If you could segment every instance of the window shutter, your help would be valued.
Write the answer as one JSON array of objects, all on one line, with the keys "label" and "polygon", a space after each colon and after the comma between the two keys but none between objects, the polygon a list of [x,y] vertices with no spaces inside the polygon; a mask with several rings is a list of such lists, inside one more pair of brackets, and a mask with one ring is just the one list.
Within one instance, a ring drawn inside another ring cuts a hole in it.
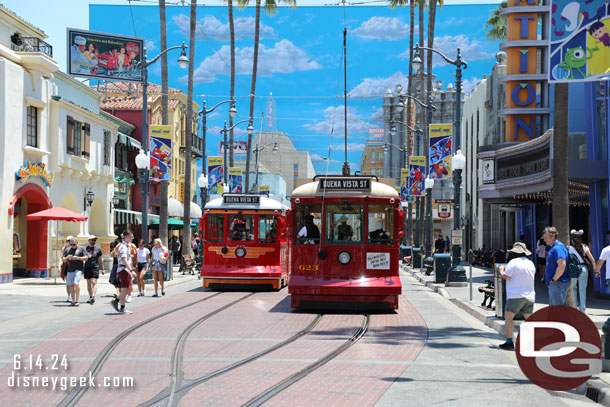
[{"label": "window shutter", "polygon": [[82,156],[88,159],[90,158],[90,124],[88,123],[84,123],[83,128],[83,132],[84,136],[83,145]]},{"label": "window shutter", "polygon": [[67,153],[70,154],[74,154],[73,142],[74,122],[73,118],[69,116],[67,116],[67,130],[66,135],[67,149]]}]

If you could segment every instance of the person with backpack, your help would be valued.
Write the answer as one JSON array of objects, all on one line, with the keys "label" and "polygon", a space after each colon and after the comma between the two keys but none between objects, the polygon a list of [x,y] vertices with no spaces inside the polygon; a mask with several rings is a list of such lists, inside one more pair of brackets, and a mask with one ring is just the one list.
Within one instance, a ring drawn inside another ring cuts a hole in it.
[{"label": "person with backpack", "polygon": [[586,308],[586,292],[589,270],[595,262],[587,245],[584,244],[580,236],[581,231],[571,230],[569,253],[569,262],[568,271],[572,280],[572,284],[575,302],[578,308],[581,312],[585,312]]}]

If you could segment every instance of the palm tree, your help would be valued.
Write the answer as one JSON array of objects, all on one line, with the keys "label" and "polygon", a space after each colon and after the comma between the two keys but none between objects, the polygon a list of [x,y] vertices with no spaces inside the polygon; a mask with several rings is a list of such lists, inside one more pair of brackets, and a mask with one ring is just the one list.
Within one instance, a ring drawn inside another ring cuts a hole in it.
[{"label": "palm tree", "polygon": [[[229,21],[230,35],[230,55],[231,73],[230,94],[230,98],[232,101],[234,97],[235,85],[235,33],[234,24],[233,7],[232,0],[227,0],[228,8]],[[234,151],[233,147],[234,139],[233,118],[230,114],[229,119],[229,128],[231,128],[229,135],[230,136],[229,143],[230,148],[229,153],[229,166],[232,167],[234,166]]]},{"label": "palm tree", "polygon": [[[251,85],[249,115],[250,119],[253,119],[256,84],[260,31],[260,22],[261,0],[256,0],[255,23],[254,43],[253,62]],[[247,148],[246,171],[245,190],[249,191],[250,156],[252,140],[252,135],[248,134]],[[275,15],[277,12],[277,5],[276,0],[265,0],[263,7],[266,13],[271,16]],[[248,6],[250,0],[238,0],[239,9],[243,9]],[[283,0],[284,3],[292,5],[296,8],[296,0]]]},{"label": "palm tree", "polygon": [[[160,184],[160,212],[159,235],[163,245],[167,247],[168,241],[168,191],[169,181],[162,180]],[[161,56],[162,97],[162,125],[169,125],[168,100],[168,71],[167,52]],[[165,0],[159,0],[160,30],[160,42],[161,50],[167,49],[166,20],[166,11]],[[143,237],[146,243],[148,237]]]},{"label": "palm tree", "polygon": [[187,107],[185,149],[185,164],[184,211],[183,246],[182,255],[186,254],[190,255],[191,251],[190,218],[191,184],[191,175],[192,151],[191,140],[193,129],[193,87],[194,83],[193,78],[194,74],[195,48],[196,18],[196,14],[197,0],[191,0],[190,27],[189,49],[188,84]]},{"label": "palm tree", "polygon": [[502,41],[506,40],[506,29],[507,21],[505,17],[501,17],[500,14],[501,11],[508,6],[507,1],[505,0],[500,3],[499,7],[494,10],[491,17],[486,21],[485,26],[489,28],[488,33],[487,31],[486,39],[490,41]]}]

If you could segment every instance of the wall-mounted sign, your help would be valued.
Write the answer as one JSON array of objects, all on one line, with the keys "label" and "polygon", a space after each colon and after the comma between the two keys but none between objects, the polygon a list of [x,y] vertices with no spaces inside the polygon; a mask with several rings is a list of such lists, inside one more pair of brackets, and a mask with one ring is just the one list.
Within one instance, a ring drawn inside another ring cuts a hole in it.
[{"label": "wall-mounted sign", "polygon": [[29,161],[26,161],[25,165],[19,167],[16,171],[16,178],[17,182],[24,184],[30,177],[40,177],[47,187],[52,186],[54,181],[55,176],[55,172],[47,170],[46,164],[40,162],[36,163],[33,163]]},{"label": "wall-mounted sign", "polygon": [[256,195],[246,195],[242,194],[234,195],[229,195],[225,194],[223,197],[223,202],[229,204],[260,204],[260,196]]},{"label": "wall-mounted sign", "polygon": [[[233,153],[235,157],[241,156],[242,157],[246,157],[247,153],[247,141],[234,141],[233,144]],[[224,155],[224,141],[220,141],[219,144],[219,155]],[[228,150],[227,153],[229,152]]]},{"label": "wall-mounted sign", "polygon": [[550,157],[549,144],[547,143],[541,148],[515,156],[504,158],[499,158],[497,164],[497,180],[499,181],[530,176],[543,172],[550,169]]},{"label": "wall-mounted sign", "polygon": [[450,218],[451,216],[451,205],[447,203],[443,203],[438,205],[438,217],[442,219]]},{"label": "wall-mounted sign", "polygon": [[324,178],[320,180],[320,188],[327,190],[370,190],[371,186],[370,179],[368,178],[357,179],[343,178]]},{"label": "wall-mounted sign", "polygon": [[451,233],[451,244],[454,245],[462,245],[463,243],[463,236],[461,228],[456,230],[452,230]]},{"label": "wall-mounted sign", "polygon": [[482,161],[483,166],[482,171],[482,178],[483,184],[491,184],[495,183],[495,172],[494,159],[487,159]]}]

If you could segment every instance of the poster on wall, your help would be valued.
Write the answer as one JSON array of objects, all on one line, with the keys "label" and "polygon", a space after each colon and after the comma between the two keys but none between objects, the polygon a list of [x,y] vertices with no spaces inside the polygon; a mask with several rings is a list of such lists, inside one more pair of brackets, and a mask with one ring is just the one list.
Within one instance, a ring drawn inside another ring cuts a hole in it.
[{"label": "poster on wall", "polygon": [[[246,157],[247,153],[247,141],[234,141],[233,144],[233,153],[235,157]],[[219,144],[219,155],[223,155],[224,157],[224,141],[220,141]],[[229,153],[229,151],[226,152]]]},{"label": "poster on wall", "polygon": [[208,159],[208,186],[210,194],[223,194],[224,166],[224,158],[220,156],[209,156]]},{"label": "poster on wall", "polygon": [[452,124],[430,124],[429,147],[430,178],[439,179],[449,178],[451,174],[452,142]]},{"label": "poster on wall", "polygon": [[549,26],[550,49],[549,56],[549,82],[575,82],[598,81],[610,75],[610,8],[607,2],[598,1],[551,0],[552,17]]},{"label": "poster on wall", "polygon": [[238,167],[231,167],[228,169],[229,181],[229,193],[243,193],[243,182],[242,169]]},{"label": "poster on wall", "polygon": [[121,36],[105,33],[67,28],[67,45],[68,49],[67,56],[67,67],[69,75],[111,80],[116,81],[125,81],[142,82],[143,78],[141,61],[145,38],[125,36]]},{"label": "poster on wall", "polygon": [[171,180],[172,161],[172,125],[150,125],[150,138],[151,142],[150,159],[151,181]]},{"label": "poster on wall", "polygon": [[408,180],[407,191],[408,195],[413,196],[422,196],[424,189],[424,182],[426,175],[426,162],[425,157],[421,156],[411,156],[409,160],[409,176]]}]

